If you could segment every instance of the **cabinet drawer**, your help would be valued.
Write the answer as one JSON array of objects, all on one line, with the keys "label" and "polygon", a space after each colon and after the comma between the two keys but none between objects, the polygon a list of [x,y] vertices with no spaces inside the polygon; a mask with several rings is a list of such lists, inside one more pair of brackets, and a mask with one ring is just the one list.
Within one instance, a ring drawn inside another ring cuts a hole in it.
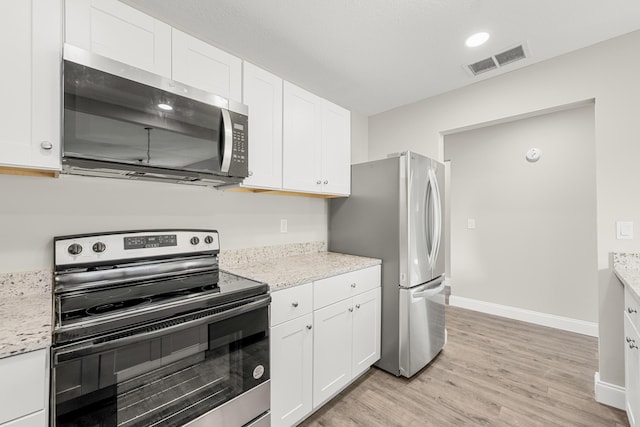
[{"label": "cabinet drawer", "polygon": [[640,332],[640,303],[631,289],[627,286],[625,286],[625,297],[624,312],[628,315],[629,319],[635,328]]},{"label": "cabinet drawer", "polygon": [[375,288],[380,286],[381,280],[380,273],[381,269],[379,265],[315,281],[313,290],[314,308],[318,309],[336,302]]},{"label": "cabinet drawer", "polygon": [[272,298],[271,307],[271,325],[273,326],[295,318],[312,312],[313,306],[313,298],[312,283],[310,283],[276,291],[271,294]]},{"label": "cabinet drawer", "polygon": [[45,398],[47,373],[47,352],[45,349],[0,359],[0,403],[0,424],[45,409]]}]

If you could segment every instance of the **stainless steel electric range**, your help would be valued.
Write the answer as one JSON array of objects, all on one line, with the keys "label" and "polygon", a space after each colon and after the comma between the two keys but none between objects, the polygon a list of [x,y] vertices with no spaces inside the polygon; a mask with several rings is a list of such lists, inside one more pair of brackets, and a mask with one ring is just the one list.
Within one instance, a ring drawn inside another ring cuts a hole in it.
[{"label": "stainless steel electric range", "polygon": [[56,237],[54,241],[54,323],[51,372],[51,425],[56,426],[239,426],[269,426],[269,331],[268,310],[270,299],[267,285],[221,271],[218,267],[219,237],[215,230],[150,230],[102,233]]}]

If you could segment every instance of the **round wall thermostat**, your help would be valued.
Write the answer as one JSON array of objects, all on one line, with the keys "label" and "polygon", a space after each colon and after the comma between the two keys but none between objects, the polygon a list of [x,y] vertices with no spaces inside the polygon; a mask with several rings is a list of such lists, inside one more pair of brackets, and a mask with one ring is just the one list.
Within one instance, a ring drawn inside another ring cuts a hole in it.
[{"label": "round wall thermostat", "polygon": [[540,159],[541,155],[541,150],[537,148],[532,148],[527,151],[526,156],[527,161],[532,162],[536,162]]}]

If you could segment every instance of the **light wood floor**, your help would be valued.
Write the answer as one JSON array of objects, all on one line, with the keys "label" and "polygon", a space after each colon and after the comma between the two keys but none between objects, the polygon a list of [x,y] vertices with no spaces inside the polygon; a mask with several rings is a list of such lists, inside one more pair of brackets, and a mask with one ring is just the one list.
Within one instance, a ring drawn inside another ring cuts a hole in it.
[{"label": "light wood floor", "polygon": [[398,378],[374,368],[304,422],[302,426],[474,426],[478,425],[505,426],[628,426],[625,412],[595,402],[593,386],[594,374],[597,370],[597,339],[589,337],[448,306],[447,313],[448,344],[432,363],[411,379]]}]

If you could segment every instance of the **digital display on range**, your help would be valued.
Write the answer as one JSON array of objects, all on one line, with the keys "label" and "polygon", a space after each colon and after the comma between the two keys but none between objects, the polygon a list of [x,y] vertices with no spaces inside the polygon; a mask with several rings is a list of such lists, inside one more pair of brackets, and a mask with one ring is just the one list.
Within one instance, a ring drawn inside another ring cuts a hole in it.
[{"label": "digital display on range", "polygon": [[124,238],[124,250],[132,249],[151,248],[158,247],[177,246],[177,238],[175,234],[170,235],[143,236],[127,237]]}]

